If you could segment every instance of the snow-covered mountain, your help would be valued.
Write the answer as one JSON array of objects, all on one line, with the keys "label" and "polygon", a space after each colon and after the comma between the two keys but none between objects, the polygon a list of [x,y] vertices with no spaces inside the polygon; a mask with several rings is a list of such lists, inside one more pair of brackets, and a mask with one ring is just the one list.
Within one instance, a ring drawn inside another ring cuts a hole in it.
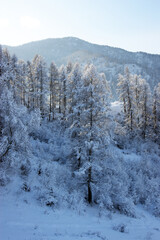
[{"label": "snow-covered mountain", "polygon": [[44,57],[48,65],[53,61],[58,65],[65,64],[69,61],[75,62],[77,61],[83,64],[88,63],[94,63],[100,72],[105,72],[108,82],[110,80],[114,95],[115,93],[117,78],[119,73],[123,73],[126,66],[128,66],[131,72],[142,75],[150,84],[152,89],[160,80],[160,55],[150,54],[142,52],[131,52],[118,48],[111,47],[102,45],[93,44],[77,38],[71,37],[62,38],[48,39],[29,43],[16,47],[6,46],[11,54],[16,54],[18,58],[25,60],[32,60],[35,55],[38,54]]}]

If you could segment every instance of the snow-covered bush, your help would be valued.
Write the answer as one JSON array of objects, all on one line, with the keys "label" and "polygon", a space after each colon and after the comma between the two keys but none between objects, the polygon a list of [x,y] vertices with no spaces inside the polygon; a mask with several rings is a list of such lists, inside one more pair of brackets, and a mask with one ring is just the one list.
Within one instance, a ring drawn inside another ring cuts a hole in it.
[{"label": "snow-covered bush", "polygon": [[116,225],[113,226],[113,230],[123,233],[128,233],[129,231],[126,224],[120,223],[122,224]]},{"label": "snow-covered bush", "polygon": [[107,151],[106,158],[102,164],[102,169],[101,174],[98,179],[95,190],[95,200],[99,205],[111,210],[117,210],[127,215],[134,216],[135,216],[135,212],[134,207],[132,200],[128,195],[128,189],[129,185],[128,180],[128,176],[126,172],[125,171],[125,166],[122,160],[121,156],[116,150],[114,147],[109,147]]},{"label": "snow-covered bush", "polygon": [[[78,190],[73,189],[74,183],[72,183],[72,178],[70,170],[64,165],[59,164],[61,163],[51,161],[45,162],[45,160],[41,166],[41,173],[38,174],[38,168],[36,172],[35,173],[36,168],[32,173],[32,181],[29,181],[28,183],[31,189],[31,192],[40,204],[56,208],[65,207],[74,209],[78,211],[83,210],[84,206],[83,201],[81,194]],[[38,163],[37,161],[37,165],[38,167]]]},{"label": "snow-covered bush", "polygon": [[146,143],[142,145],[143,152],[140,153],[140,157],[141,156],[139,160],[135,159],[135,161],[131,162],[127,162],[127,170],[129,182],[130,185],[128,189],[129,195],[133,200],[134,203],[137,204],[139,203],[142,204],[152,211],[155,215],[159,215],[160,217],[160,206],[159,202],[160,196],[160,175],[159,170],[160,164],[159,151],[156,144],[151,144],[152,147],[150,147],[150,143]]},{"label": "snow-covered bush", "polygon": [[3,166],[2,168],[2,163],[0,166],[0,186],[5,186],[9,183],[10,179],[8,175],[7,174],[6,170]]}]

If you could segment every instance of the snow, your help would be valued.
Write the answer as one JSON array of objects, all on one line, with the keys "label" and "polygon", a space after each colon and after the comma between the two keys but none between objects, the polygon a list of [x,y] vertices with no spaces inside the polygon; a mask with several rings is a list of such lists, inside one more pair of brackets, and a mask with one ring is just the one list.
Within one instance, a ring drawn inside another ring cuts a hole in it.
[{"label": "snow", "polygon": [[14,192],[10,187],[0,188],[0,239],[5,240],[77,240],[81,239],[86,240],[135,240],[160,240],[160,220],[144,210],[141,206],[136,207],[137,218],[131,218],[118,213],[104,212],[104,209],[101,213],[94,207],[89,207],[84,211],[79,212],[77,211],[66,209],[55,209],[48,207],[43,207],[39,205],[31,198],[30,193],[24,193],[20,195]]},{"label": "snow", "polygon": [[113,116],[117,115],[117,114],[122,112],[122,102],[118,101],[113,101],[115,102],[111,102],[111,107],[110,107],[112,115]]}]

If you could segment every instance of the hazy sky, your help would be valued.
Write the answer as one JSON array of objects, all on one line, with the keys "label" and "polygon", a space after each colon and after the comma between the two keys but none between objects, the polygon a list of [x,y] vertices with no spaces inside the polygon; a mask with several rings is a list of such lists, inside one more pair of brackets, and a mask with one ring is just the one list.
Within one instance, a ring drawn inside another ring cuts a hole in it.
[{"label": "hazy sky", "polygon": [[86,40],[93,43],[102,44],[126,49],[132,51],[143,51],[160,54],[160,0],[0,0],[0,43],[14,46],[28,42],[42,39],[72,36]]}]

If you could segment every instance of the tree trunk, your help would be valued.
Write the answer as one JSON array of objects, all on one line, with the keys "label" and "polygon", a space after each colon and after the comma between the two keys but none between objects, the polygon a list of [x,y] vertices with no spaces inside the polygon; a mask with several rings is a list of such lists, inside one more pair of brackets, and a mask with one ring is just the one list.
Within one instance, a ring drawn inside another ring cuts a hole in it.
[{"label": "tree trunk", "polygon": [[92,202],[92,196],[91,183],[91,166],[88,170],[88,201],[90,205]]}]

